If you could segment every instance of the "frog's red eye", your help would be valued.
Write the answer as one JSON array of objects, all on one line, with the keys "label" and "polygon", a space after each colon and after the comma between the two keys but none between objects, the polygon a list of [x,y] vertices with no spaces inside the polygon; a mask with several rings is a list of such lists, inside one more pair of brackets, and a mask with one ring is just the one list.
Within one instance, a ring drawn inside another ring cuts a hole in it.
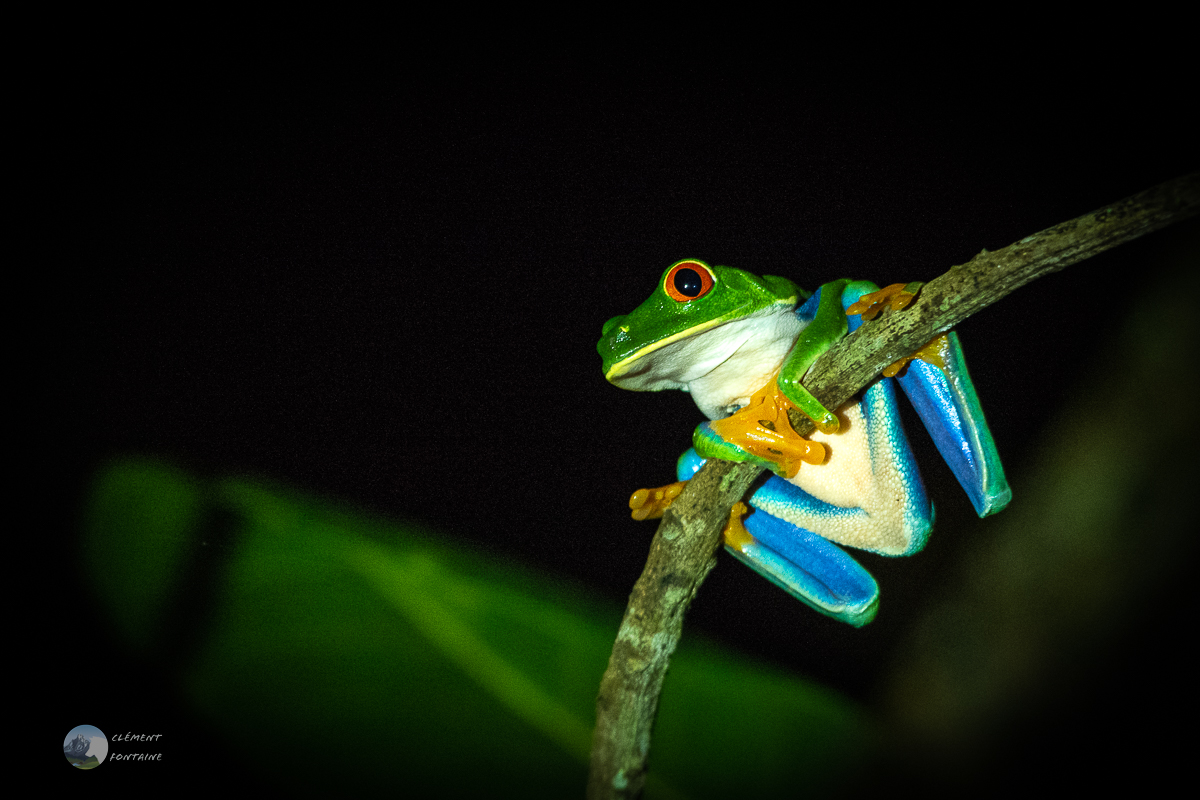
[{"label": "frog's red eye", "polygon": [[685,260],[673,266],[667,273],[664,280],[664,291],[673,299],[679,302],[687,302],[701,297],[711,290],[715,282],[714,276],[709,267],[701,262]]}]

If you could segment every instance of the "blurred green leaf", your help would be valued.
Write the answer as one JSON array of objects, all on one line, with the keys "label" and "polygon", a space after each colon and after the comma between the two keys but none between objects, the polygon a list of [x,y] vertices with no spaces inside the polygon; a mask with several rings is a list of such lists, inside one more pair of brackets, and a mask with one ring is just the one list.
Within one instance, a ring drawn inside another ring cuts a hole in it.
[{"label": "blurred green leaf", "polygon": [[[344,511],[236,478],[207,485],[166,465],[126,459],[98,476],[87,522],[87,567],[118,631],[141,654],[162,659],[200,717],[269,773],[314,789],[437,787],[438,792],[559,797],[583,794],[596,693],[622,613],[618,606],[589,599],[579,588],[504,561],[477,555],[411,528]],[[830,781],[844,762],[838,754],[862,751],[866,729],[862,716],[850,703],[805,681],[755,665],[702,641],[686,641],[672,663],[655,732],[647,797],[786,793]],[[294,752],[297,739],[311,749],[311,758]]]}]

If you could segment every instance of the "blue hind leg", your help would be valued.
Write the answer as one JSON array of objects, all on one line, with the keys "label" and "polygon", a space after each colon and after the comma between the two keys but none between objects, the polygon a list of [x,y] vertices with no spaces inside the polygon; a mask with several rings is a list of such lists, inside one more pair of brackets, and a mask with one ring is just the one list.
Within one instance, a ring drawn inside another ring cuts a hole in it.
[{"label": "blue hind leg", "polygon": [[[993,440],[968,371],[957,334],[951,331],[943,337],[937,352],[943,367],[916,358],[895,378],[914,406],[944,459],[966,492],[980,517],[1001,511],[1011,499],[1011,493]],[[843,295],[843,305],[846,309],[864,294],[875,290],[875,285],[864,281],[850,283]],[[860,316],[851,314],[848,318],[849,331],[857,329],[862,322]]]},{"label": "blue hind leg", "polygon": [[[817,611],[857,627],[867,624],[875,617],[878,606],[878,586],[869,572],[835,544],[816,534],[761,510],[756,510],[745,519],[744,525],[749,537],[744,536],[731,544],[727,538],[726,550],[761,575]],[[678,480],[689,480],[705,461],[690,448],[677,461]],[[771,477],[766,484],[778,492],[787,483],[776,477]]]},{"label": "blue hind leg", "polygon": [[912,360],[897,380],[917,411],[943,457],[968,495],[979,516],[984,517],[1002,510],[1011,499],[1011,490],[1006,480],[997,450],[969,375],[956,332],[949,332],[940,350],[945,369],[919,359]]},{"label": "blue hind leg", "polygon": [[838,546],[819,536],[761,511],[755,511],[747,517],[744,524],[753,539],[727,545],[727,550],[754,570],[817,611],[857,627],[867,624],[874,618],[878,607],[878,587],[872,576]]}]

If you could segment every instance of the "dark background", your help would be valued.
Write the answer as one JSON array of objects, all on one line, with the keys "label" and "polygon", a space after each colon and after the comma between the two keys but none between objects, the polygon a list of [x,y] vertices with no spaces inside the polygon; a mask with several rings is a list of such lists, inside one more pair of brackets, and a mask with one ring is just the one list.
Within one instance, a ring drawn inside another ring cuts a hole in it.
[{"label": "dark background", "polygon": [[[622,603],[641,568],[654,526],[630,522],[624,500],[635,487],[667,483],[700,415],[686,395],[625,393],[604,382],[595,348],[602,322],[641,303],[665,267],[684,256],[792,278],[808,289],[841,276],[889,282],[931,278],[957,263],[1197,168],[1190,92],[1137,75],[1101,76],[1085,62],[999,77],[953,66],[924,73],[883,64],[861,80],[814,59],[626,58],[463,54],[315,70],[290,63],[235,74],[192,68],[164,74],[143,62],[100,65],[67,97],[74,126],[49,132],[61,155],[47,167],[63,205],[49,248],[64,251],[70,270],[47,265],[71,340],[53,366],[69,405],[60,508],[71,512],[91,472],[115,453],[159,455],[201,475],[255,474],[385,515],[420,521],[465,545],[561,574]],[[910,428],[940,520],[927,552],[911,560],[864,559],[884,590],[878,621],[857,632],[810,611],[724,556],[689,613],[688,627],[871,704],[891,652],[956,554],[954,523],[972,511],[918,425]],[[1014,483],[1048,416],[1086,374],[1128,291],[1172,234],[1164,232],[1036,282],[964,323],[959,330],[994,434]],[[128,664],[114,653],[98,678],[115,703],[154,696],[154,678],[122,675]],[[55,575],[60,598],[82,591],[66,568]]]}]

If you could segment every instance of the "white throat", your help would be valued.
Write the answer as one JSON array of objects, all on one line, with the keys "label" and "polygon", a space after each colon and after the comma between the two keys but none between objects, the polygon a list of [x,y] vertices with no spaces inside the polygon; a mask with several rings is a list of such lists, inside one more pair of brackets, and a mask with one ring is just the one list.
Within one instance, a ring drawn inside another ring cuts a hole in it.
[{"label": "white throat", "polygon": [[719,419],[748,404],[751,395],[763,386],[779,369],[806,323],[797,318],[794,309],[775,306],[712,329],[694,338],[690,355],[694,358],[683,388],[690,393],[703,414],[710,419]]}]

